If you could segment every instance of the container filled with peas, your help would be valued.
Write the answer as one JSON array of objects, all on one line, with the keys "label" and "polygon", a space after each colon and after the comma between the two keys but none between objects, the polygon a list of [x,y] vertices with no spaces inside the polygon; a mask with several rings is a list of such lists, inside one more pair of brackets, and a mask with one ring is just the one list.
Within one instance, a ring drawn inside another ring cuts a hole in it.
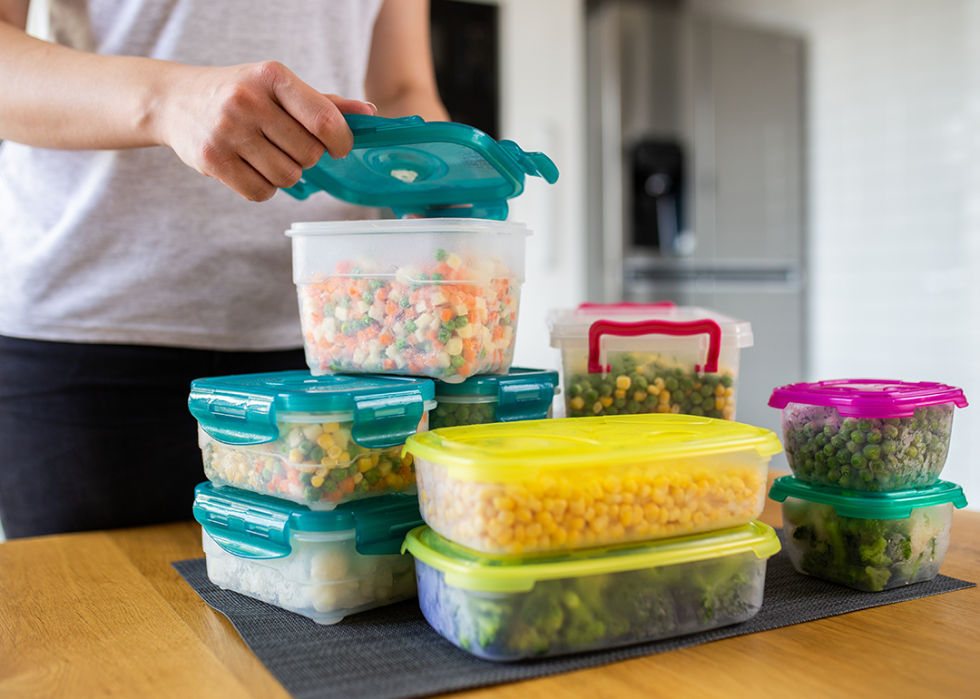
[{"label": "container filled with peas", "polygon": [[472,377],[461,383],[454,384],[437,381],[435,391],[437,406],[431,415],[430,428],[435,429],[455,426],[551,418],[553,397],[560,392],[558,373],[554,371],[512,367],[506,376],[488,375]]},{"label": "container filled with peas", "polygon": [[566,416],[581,417],[650,413],[674,413],[735,420],[740,350],[753,344],[751,323],[698,307],[679,307],[670,302],[649,304],[584,304],[573,310],[553,311],[550,317],[551,345],[561,350]]}]

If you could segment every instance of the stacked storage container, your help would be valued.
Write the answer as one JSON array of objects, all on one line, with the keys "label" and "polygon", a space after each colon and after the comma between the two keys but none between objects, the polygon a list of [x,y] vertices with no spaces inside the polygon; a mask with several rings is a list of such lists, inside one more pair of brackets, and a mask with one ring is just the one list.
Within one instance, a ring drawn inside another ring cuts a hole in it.
[{"label": "stacked storage container", "polygon": [[769,496],[782,503],[787,549],[796,571],[867,591],[877,591],[932,579],[939,572],[949,541],[953,508],[967,505],[961,486],[938,480],[947,458],[954,408],[968,405],[961,390],[944,384],[873,380],[840,380],[788,385],[774,390],[768,405],[782,410],[782,425],[787,458],[794,475],[776,479]]}]

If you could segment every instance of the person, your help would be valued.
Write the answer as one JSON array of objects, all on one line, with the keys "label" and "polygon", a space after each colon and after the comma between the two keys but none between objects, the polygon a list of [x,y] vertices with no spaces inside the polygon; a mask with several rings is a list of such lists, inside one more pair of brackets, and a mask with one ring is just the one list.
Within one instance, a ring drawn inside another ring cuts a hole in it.
[{"label": "person", "polygon": [[50,42],[25,33],[30,0],[0,0],[0,73],[4,76],[0,115],[0,447],[0,522],[8,538],[189,520],[194,486],[204,479],[195,421],[186,407],[190,381],[197,377],[305,368],[287,228],[295,221],[365,218],[365,212],[321,193],[300,202],[277,190],[292,185],[322,157],[344,158],[353,144],[343,114],[420,115],[427,120],[447,120],[435,82],[429,43],[428,0],[335,0],[319,3],[254,0],[45,0]]}]

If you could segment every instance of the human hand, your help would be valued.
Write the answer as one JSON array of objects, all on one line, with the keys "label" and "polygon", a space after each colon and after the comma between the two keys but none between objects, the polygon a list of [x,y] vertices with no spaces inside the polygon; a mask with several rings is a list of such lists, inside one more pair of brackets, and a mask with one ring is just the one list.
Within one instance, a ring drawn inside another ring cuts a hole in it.
[{"label": "human hand", "polygon": [[288,187],[298,183],[303,170],[313,166],[326,153],[335,158],[345,158],[353,144],[353,137],[342,115],[347,113],[376,114],[376,109],[369,103],[322,94],[303,82],[284,65],[274,62],[260,63],[218,68],[199,68],[174,64],[175,75],[160,103],[158,128],[161,142],[171,147],[186,164],[203,174],[218,180],[251,202],[269,200],[279,187]]}]

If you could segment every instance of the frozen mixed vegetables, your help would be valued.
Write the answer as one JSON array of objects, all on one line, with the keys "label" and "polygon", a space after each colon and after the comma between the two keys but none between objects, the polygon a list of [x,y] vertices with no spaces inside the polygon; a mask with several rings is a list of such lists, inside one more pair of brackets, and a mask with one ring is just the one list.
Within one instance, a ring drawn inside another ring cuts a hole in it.
[{"label": "frozen mixed vegetables", "polygon": [[681,635],[740,622],[755,616],[762,604],[765,561],[750,553],[664,567],[538,582],[528,593],[476,593],[446,585],[442,573],[420,561],[416,563],[421,610],[431,625],[453,643],[479,656],[498,661],[595,649]]},{"label": "frozen mixed vegetables", "polygon": [[471,375],[506,372],[512,363],[519,300],[520,282],[510,271],[494,260],[475,258],[465,262],[460,255],[437,248],[427,265],[401,267],[394,273],[368,261],[338,263],[335,275],[317,282],[298,285],[300,312],[308,363],[314,372],[367,372],[414,375],[457,381]]},{"label": "frozen mixed vegetables", "polygon": [[610,354],[610,371],[606,373],[574,373],[567,382],[566,405],[568,417],[647,413],[676,413],[730,419],[735,416],[735,377],[728,369],[713,373],[697,374],[692,368],[668,361],[658,353],[616,352]]},{"label": "frozen mixed vegetables", "polygon": [[862,491],[891,491],[934,484],[945,464],[950,438],[954,405],[948,403],[916,409],[913,417],[883,419],[840,417],[836,408],[830,407],[796,404],[784,409],[783,428],[787,458],[795,476],[804,481]]},{"label": "frozen mixed vegetables", "polygon": [[432,415],[431,424],[432,429],[464,425],[486,424],[496,422],[496,416],[497,400],[487,402],[453,402],[439,401]]}]

